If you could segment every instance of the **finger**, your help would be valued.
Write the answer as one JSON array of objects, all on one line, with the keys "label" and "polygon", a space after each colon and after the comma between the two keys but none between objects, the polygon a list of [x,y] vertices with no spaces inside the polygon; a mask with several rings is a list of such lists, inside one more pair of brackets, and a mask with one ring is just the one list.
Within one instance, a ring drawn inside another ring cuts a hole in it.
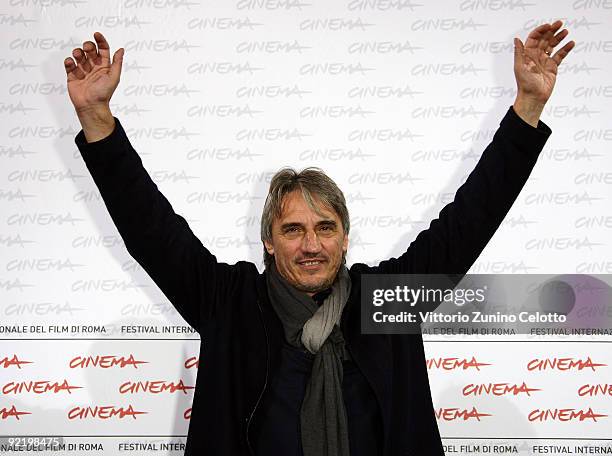
[{"label": "finger", "polygon": [[562,31],[556,34],[553,38],[549,40],[549,45],[554,48],[555,47],[565,38],[568,34],[569,33],[567,29],[563,29]]},{"label": "finger", "polygon": [[538,48],[541,41],[543,39],[550,28],[550,24],[542,24],[530,32],[527,38],[525,43],[525,47],[530,48]]},{"label": "finger", "polygon": [[119,48],[114,54],[110,72],[112,77],[114,81],[119,81],[120,77],[123,60],[124,52],[124,48]]},{"label": "finger", "polygon": [[555,33],[558,31],[562,24],[562,21],[558,20],[553,22],[541,41],[541,45],[540,48],[545,49],[548,53],[552,51],[552,49],[548,49],[550,46],[555,47],[552,43],[555,37]]},{"label": "finger", "polygon": [[567,43],[560,49],[551,57],[555,62],[558,66],[562,61],[569,53],[574,47],[575,45],[575,41],[571,41]]},{"label": "finger", "polygon": [[553,38],[554,37],[554,33],[551,28],[546,32],[545,32],[543,37],[540,40],[538,44],[538,48],[547,51],[550,46],[550,42]]},{"label": "finger", "polygon": [[86,55],[87,61],[91,63],[92,65],[96,65],[99,64],[99,58],[95,44],[91,41],[87,41],[83,43],[83,48],[82,48]]},{"label": "finger", "polygon": [[80,70],[72,58],[69,57],[64,60],[64,64],[67,75],[68,82],[80,79],[84,79],[85,75],[82,70]]},{"label": "finger", "polygon": [[550,32],[555,33],[560,29],[563,24],[564,23],[560,20],[558,20],[551,24]]},{"label": "finger", "polygon": [[85,74],[90,72],[91,70],[91,66],[87,60],[85,54],[82,49],[78,48],[75,48],[72,53],[72,54],[76,61],[78,66],[84,73]]},{"label": "finger", "polygon": [[98,48],[98,53],[101,59],[101,64],[105,66],[110,65],[110,48],[108,43],[103,35],[99,32],[94,32],[94,38],[97,44]]},{"label": "finger", "polygon": [[517,37],[515,37],[514,40],[514,53],[515,65],[520,65],[524,64],[524,46],[521,40]]}]

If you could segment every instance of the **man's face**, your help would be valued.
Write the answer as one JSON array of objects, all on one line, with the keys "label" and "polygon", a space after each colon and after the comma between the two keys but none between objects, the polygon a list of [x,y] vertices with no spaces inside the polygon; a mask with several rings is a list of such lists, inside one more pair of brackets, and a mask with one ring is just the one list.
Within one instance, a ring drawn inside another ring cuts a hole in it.
[{"label": "man's face", "polygon": [[345,234],[339,217],[334,210],[321,204],[318,200],[314,201],[317,206],[319,213],[311,209],[303,197],[301,191],[297,190],[290,193],[283,199],[281,216],[273,220],[272,229],[272,240],[263,242],[268,253],[274,256],[276,266],[281,276],[298,289],[311,295],[328,287],[332,284],[342,262],[343,256],[348,247],[348,238]]}]

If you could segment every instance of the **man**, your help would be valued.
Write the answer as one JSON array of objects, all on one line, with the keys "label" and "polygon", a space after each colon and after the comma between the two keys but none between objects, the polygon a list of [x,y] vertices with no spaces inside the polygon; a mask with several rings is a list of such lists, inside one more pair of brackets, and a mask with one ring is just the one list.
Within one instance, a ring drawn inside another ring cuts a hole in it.
[{"label": "man", "polygon": [[118,49],[111,62],[109,45],[100,33],[77,49],[65,62],[69,94],[83,129],[75,140],[129,253],[140,263],[189,324],[199,332],[207,347],[198,373],[186,450],[187,455],[275,455],[334,456],[443,454],[428,383],[422,338],[414,335],[361,335],[360,330],[360,276],[364,273],[422,273],[465,274],[490,239],[519,194],[551,132],[538,118],[554,87],[558,66],[575,45],[571,41],[552,55],[552,51],[568,34],[559,21],[534,28],[524,44],[515,38],[514,70],[518,88],[516,99],[470,176],[427,229],[420,233],[401,257],[388,259],[373,268],[359,263],[346,268],[344,259],[349,243],[349,218],[343,194],[332,180],[315,168],[298,173],[284,169],[273,177],[260,224],[266,271],[260,275],[253,263],[239,262],[233,265],[219,263],[194,235],[183,217],[177,215],[148,175],[119,122],[110,112],[109,101],[119,82],[124,50]]}]

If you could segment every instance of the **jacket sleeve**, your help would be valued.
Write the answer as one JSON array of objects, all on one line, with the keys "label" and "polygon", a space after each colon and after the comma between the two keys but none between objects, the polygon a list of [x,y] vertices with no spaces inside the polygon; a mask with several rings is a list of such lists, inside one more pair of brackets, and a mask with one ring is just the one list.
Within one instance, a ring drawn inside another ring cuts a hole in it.
[{"label": "jacket sleeve", "polygon": [[112,219],[124,241],[127,250],[150,276],[185,320],[199,332],[202,319],[211,318],[215,312],[213,303],[220,301],[214,299],[217,294],[221,276],[229,274],[229,265],[219,262],[202,244],[192,231],[183,217],[175,213],[170,203],[158,189],[143,166],[141,159],[131,145],[119,121],[115,117],[115,129],[109,136],[96,142],[87,143],[83,131],[79,132],[75,139],[78,148]]},{"label": "jacket sleeve", "polygon": [[479,256],[501,223],[525,184],[551,131],[541,120],[536,128],[523,121],[510,106],[491,142],[486,148],[476,166],[455,194],[455,198],[440,211],[438,218],[432,221],[429,227],[420,233],[401,256],[383,261],[374,269],[373,273],[434,274],[456,274],[458,279],[466,273]]}]

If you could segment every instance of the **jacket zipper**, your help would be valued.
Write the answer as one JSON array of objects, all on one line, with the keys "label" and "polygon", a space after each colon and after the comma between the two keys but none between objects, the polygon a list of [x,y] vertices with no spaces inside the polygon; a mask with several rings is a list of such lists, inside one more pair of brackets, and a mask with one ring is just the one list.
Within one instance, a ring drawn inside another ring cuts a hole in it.
[{"label": "jacket zipper", "polygon": [[247,420],[246,433],[246,439],[248,448],[251,455],[256,456],[249,440],[249,431],[252,420],[253,417],[257,408],[260,403],[264,393],[267,386],[269,373],[270,354],[269,339],[267,329],[259,299],[257,299],[257,304],[259,311],[261,320],[264,330],[266,341],[266,371],[264,384],[257,400]]}]

